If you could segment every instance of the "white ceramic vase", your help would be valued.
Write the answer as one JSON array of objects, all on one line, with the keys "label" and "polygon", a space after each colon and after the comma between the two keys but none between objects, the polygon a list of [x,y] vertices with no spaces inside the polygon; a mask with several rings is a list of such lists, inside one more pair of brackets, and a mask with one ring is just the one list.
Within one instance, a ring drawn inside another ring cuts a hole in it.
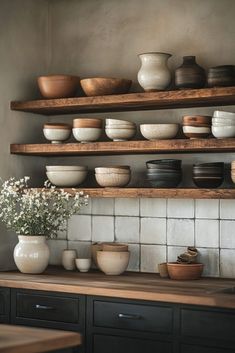
[{"label": "white ceramic vase", "polygon": [[171,73],[167,65],[168,60],[171,56],[171,54],[163,53],[156,53],[148,53],[140,54],[139,56],[142,64],[140,69],[138,73],[138,81],[141,86],[144,90],[148,92],[165,90],[170,85],[171,81]]},{"label": "white ceramic vase", "polygon": [[14,249],[14,260],[19,271],[23,273],[32,274],[39,274],[43,272],[48,265],[49,261],[49,250],[48,246],[46,242],[46,236],[30,236],[18,235],[19,242]]}]

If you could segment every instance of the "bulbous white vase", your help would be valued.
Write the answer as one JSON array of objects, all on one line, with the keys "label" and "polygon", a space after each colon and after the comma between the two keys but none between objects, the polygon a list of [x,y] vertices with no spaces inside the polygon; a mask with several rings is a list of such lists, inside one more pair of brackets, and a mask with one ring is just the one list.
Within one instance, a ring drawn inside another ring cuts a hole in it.
[{"label": "bulbous white vase", "polygon": [[25,236],[21,235],[18,236],[19,242],[16,246],[14,250],[14,260],[19,271],[23,273],[32,274],[40,274],[45,270],[48,265],[49,261],[49,255],[50,255],[48,246],[46,242],[46,236]]},{"label": "bulbous white vase", "polygon": [[142,54],[139,54],[140,59],[142,64],[140,69],[138,73],[138,81],[141,86],[144,90],[148,92],[165,90],[170,85],[171,81],[171,73],[167,65],[168,59],[173,55],[165,53],[146,53]]}]

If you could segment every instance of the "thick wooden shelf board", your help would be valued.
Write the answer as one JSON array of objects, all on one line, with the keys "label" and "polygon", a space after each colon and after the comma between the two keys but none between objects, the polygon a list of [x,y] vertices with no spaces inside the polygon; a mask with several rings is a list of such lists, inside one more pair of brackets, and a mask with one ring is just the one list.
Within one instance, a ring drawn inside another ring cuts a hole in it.
[{"label": "thick wooden shelf board", "polygon": [[20,111],[29,112],[46,115],[74,114],[85,113],[110,112],[125,111],[166,109],[211,106],[234,105],[235,103],[235,87],[220,87],[218,88],[211,88],[180,90],[155,92],[133,93],[122,95],[114,95],[91,97],[80,97],[60,99],[21,101],[15,101],[11,102],[11,109]]},{"label": "thick wooden shelf board", "polygon": [[189,188],[176,188],[168,189],[160,188],[162,189],[152,188],[82,188],[80,189],[64,188],[64,190],[72,194],[76,191],[77,192],[82,191],[86,194],[93,198],[99,197],[106,198],[139,198],[143,197],[148,198],[168,198],[191,199],[235,199],[235,189],[211,189]]},{"label": "thick wooden shelf board", "polygon": [[84,155],[93,155],[138,154],[145,154],[152,153],[156,154],[161,153],[175,153],[177,152],[182,153],[193,152],[197,153],[202,152],[235,152],[235,138],[229,139],[218,139],[212,138],[210,139],[198,139],[193,140],[187,139],[165,140],[153,141],[136,141],[114,142],[100,142],[83,144],[79,143],[55,144],[12,144],[10,150],[12,154],[30,155],[49,156]]}]

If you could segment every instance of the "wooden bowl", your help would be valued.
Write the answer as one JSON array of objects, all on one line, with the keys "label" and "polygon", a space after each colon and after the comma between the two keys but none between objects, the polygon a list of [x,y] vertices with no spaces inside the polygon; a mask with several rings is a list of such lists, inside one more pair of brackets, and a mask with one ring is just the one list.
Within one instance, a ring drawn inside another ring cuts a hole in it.
[{"label": "wooden bowl", "polygon": [[43,97],[46,98],[50,99],[63,98],[73,97],[74,96],[79,84],[80,80],[80,78],[75,76],[65,75],[52,75],[50,76],[44,76],[38,77],[37,81],[38,83],[39,89]]},{"label": "wooden bowl", "polygon": [[102,250],[104,251],[121,252],[126,251],[124,252],[128,251],[128,246],[127,244],[115,243],[103,243],[102,246]]},{"label": "wooden bowl", "polygon": [[89,128],[102,128],[102,119],[94,118],[89,118],[91,119],[85,118],[78,118],[73,120],[73,127],[76,128],[88,127]]},{"label": "wooden bowl", "polygon": [[211,125],[211,122],[212,118],[213,117],[209,116],[194,115],[190,116],[183,116],[182,120],[183,124],[194,123],[198,124],[202,124]]},{"label": "wooden bowl", "polygon": [[128,93],[130,89],[132,82],[131,80],[114,78],[105,78],[100,77],[96,78],[92,78],[82,79],[81,81],[81,85],[83,90],[87,96],[101,96],[105,95],[122,94]]},{"label": "wooden bowl", "polygon": [[167,263],[167,270],[168,268],[169,277],[174,280],[195,280],[200,278],[202,274],[203,270],[204,264],[200,263],[190,264],[177,263],[173,262],[175,263]]}]

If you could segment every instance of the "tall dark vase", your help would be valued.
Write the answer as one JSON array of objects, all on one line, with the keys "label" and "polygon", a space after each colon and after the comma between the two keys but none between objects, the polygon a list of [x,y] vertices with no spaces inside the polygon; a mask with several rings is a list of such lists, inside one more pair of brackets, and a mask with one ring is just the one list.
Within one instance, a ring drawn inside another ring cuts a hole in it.
[{"label": "tall dark vase", "polygon": [[195,56],[184,56],[183,59],[183,64],[175,70],[175,85],[178,89],[197,88],[202,88],[205,86],[206,80],[206,75],[205,70],[196,63],[196,59]]}]

